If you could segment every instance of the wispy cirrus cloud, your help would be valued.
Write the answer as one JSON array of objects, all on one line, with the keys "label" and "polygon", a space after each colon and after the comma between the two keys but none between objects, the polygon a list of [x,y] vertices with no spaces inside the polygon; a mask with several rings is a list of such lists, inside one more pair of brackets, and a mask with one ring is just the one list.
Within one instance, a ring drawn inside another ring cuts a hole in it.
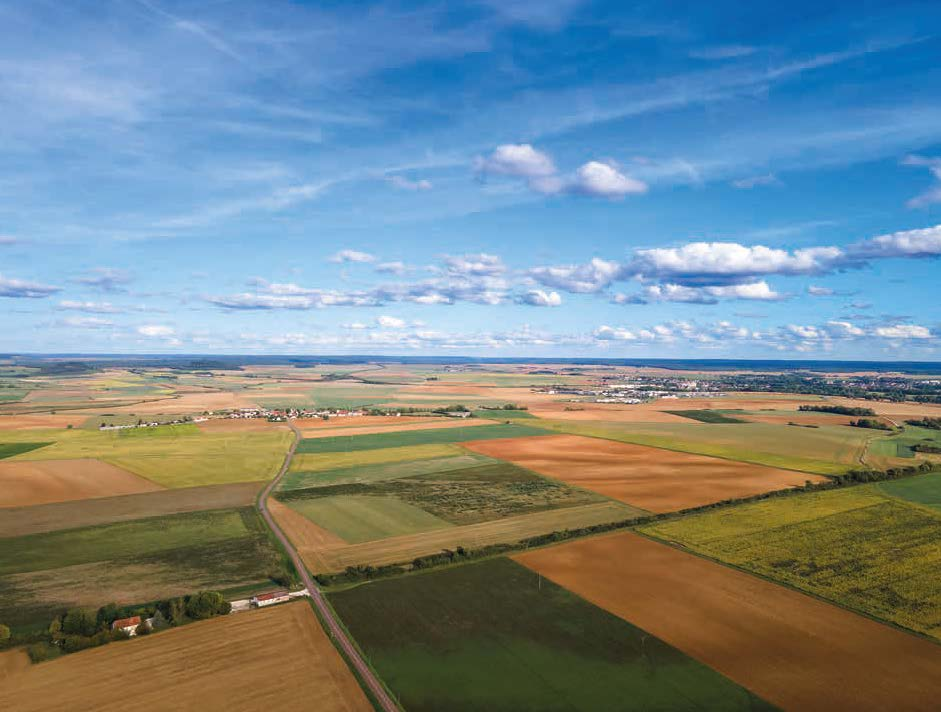
[{"label": "wispy cirrus cloud", "polygon": [[0,274],[0,297],[36,299],[44,298],[56,293],[62,291],[60,287],[53,286],[31,281],[8,277]]}]

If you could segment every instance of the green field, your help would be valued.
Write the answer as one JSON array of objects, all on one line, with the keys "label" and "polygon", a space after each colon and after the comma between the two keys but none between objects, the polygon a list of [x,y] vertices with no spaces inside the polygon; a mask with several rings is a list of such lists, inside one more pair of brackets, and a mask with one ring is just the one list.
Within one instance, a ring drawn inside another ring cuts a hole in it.
[{"label": "green field", "polygon": [[[642,527],[640,531],[784,583],[910,629],[941,638],[941,516],[926,507],[912,505],[888,495],[882,485],[870,485],[775,499],[692,515]],[[938,480],[924,475],[888,484],[913,497],[929,498],[938,489]]]},{"label": "green field", "polygon": [[342,484],[352,484],[373,482],[464,468],[493,461],[485,456],[469,453],[444,458],[411,460],[333,469],[321,471],[289,471],[278,486],[282,491]]},{"label": "green field", "polygon": [[720,411],[708,409],[695,409],[691,410],[673,410],[663,411],[671,414],[705,423],[711,423],[715,424],[722,423],[742,423],[749,422],[742,419],[730,416]]},{"label": "green field", "polygon": [[46,623],[52,615],[74,605],[96,607],[112,601],[131,603],[187,593],[204,588],[220,589],[263,582],[280,564],[280,555],[270,542],[265,526],[253,508],[218,510],[154,517],[126,522],[0,539],[0,621],[21,628]]},{"label": "green field", "polygon": [[817,428],[799,428],[767,423],[720,424],[702,423],[613,423],[539,420],[540,426],[558,431],[729,459],[825,475],[841,474],[861,467],[868,440],[878,437],[878,431],[838,426],[821,426]]},{"label": "green field", "polygon": [[644,710],[755,710],[772,708],[727,679],[656,638],[589,603],[510,560],[501,558],[437,572],[378,582],[329,595],[330,600],[361,648],[406,709],[413,710]]},{"label": "green field", "polygon": [[49,440],[52,444],[17,455],[19,460],[40,460],[94,458],[103,460],[170,488],[265,480],[275,476],[294,437],[287,431],[255,432],[202,432],[195,424],[111,431],[91,431],[82,429],[13,431],[4,434],[4,440],[22,439],[21,446],[28,440]]},{"label": "green field", "polygon": [[360,435],[310,438],[301,441],[296,452],[302,454],[308,454],[330,452],[344,452],[437,444],[446,444],[480,440],[521,437],[550,434],[542,429],[524,425],[510,424],[487,425],[406,431]]},{"label": "green field", "polygon": [[915,451],[912,447],[918,444],[926,444],[941,448],[941,431],[906,425],[902,432],[873,439],[866,457],[877,466],[888,467],[892,466],[898,458],[911,460],[907,464],[912,464],[911,458],[928,459],[927,455]]},{"label": "green field", "polygon": [[421,460],[445,458],[462,455],[463,451],[457,445],[451,444],[433,444],[407,447],[386,448],[375,450],[361,450],[349,452],[333,452],[310,454],[298,454],[292,459],[290,471],[298,476],[314,475],[323,472],[393,463],[402,463]]},{"label": "green field", "polygon": [[[543,477],[509,463],[492,461],[452,470],[441,470],[390,479],[345,483],[279,492],[277,497],[323,526],[347,538],[341,531],[342,523],[331,525],[313,515],[333,506],[326,504],[315,505],[305,504],[302,510],[297,503],[340,498],[343,505],[350,499],[385,502],[391,499],[407,505],[410,509],[403,513],[405,533],[422,530],[413,528],[412,508],[425,512],[435,520],[458,525],[473,524],[507,517],[604,501],[604,497],[588,491],[568,486],[556,480]],[[338,521],[342,516],[342,510],[330,521]]]},{"label": "green field", "polygon": [[0,459],[12,457],[48,446],[52,442],[21,442],[17,443],[0,443]]},{"label": "green field", "polygon": [[941,511],[941,473],[931,473],[913,477],[880,483],[879,489],[892,496],[911,502],[927,506]]},{"label": "green field", "polygon": [[369,495],[336,495],[327,497],[288,500],[286,504],[320,526],[336,534],[350,544],[360,543],[389,537],[435,530],[452,526],[451,524],[431,514],[416,506],[391,496]]},{"label": "green field", "polygon": [[507,410],[501,408],[497,409],[479,409],[474,412],[477,417],[492,420],[517,420],[521,419],[526,420],[537,420],[535,416],[527,410]]}]

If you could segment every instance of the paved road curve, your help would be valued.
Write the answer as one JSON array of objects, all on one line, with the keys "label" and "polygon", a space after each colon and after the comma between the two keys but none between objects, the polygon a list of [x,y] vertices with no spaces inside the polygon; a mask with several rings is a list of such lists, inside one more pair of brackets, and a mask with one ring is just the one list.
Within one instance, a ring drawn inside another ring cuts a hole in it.
[{"label": "paved road curve", "polygon": [[347,658],[382,709],[388,712],[396,712],[400,709],[372,670],[365,662],[357,649],[337,620],[333,611],[324,598],[323,594],[312,579],[299,554],[291,542],[274,520],[267,507],[267,498],[280,481],[288,469],[302,435],[293,422],[287,421],[294,433],[295,438],[276,477],[263,490],[256,503],[260,513],[290,556],[304,584],[310,593],[310,597],[326,624],[327,629]]}]

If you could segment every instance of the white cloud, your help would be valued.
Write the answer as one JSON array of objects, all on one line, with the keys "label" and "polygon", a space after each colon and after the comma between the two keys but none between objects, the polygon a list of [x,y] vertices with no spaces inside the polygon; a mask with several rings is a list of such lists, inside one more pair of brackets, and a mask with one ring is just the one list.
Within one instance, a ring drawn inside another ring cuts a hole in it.
[{"label": "white cloud", "polygon": [[611,283],[620,277],[621,267],[617,262],[604,260],[599,258],[593,258],[589,263],[581,265],[572,265],[537,267],[530,269],[528,274],[539,283],[552,288],[556,288],[575,293],[595,293],[607,288]]},{"label": "white cloud", "polygon": [[702,48],[690,51],[688,54],[691,58],[705,60],[713,61],[737,58],[748,56],[753,54],[757,51],[756,47],[748,45],[731,44],[729,45],[720,45]]},{"label": "white cloud", "polygon": [[58,308],[62,310],[109,314],[119,313],[123,310],[107,302],[82,301],[68,300],[64,300],[59,302]]},{"label": "white cloud", "polygon": [[518,302],[532,306],[547,307],[553,307],[560,306],[562,302],[561,296],[555,291],[550,292],[538,290],[531,290],[520,296]]},{"label": "white cloud", "polygon": [[376,257],[372,254],[351,249],[343,249],[328,258],[330,262],[337,263],[370,263],[375,261]]},{"label": "white cloud", "polygon": [[928,257],[941,255],[941,224],[932,227],[905,231],[901,231],[879,236],[856,243],[849,250],[852,255],[865,259],[880,258],[894,258],[898,257],[909,258]]},{"label": "white cloud", "polygon": [[119,292],[126,291],[125,285],[132,281],[132,277],[126,270],[108,267],[97,267],[87,272],[85,276],[73,280],[77,283],[92,287],[104,292]]},{"label": "white cloud", "polygon": [[112,321],[98,317],[68,317],[58,322],[64,327],[86,329],[100,329],[115,326]]},{"label": "white cloud", "polygon": [[150,338],[167,338],[171,337],[175,334],[175,330],[172,327],[164,325],[149,324],[138,326],[136,330],[138,334]]},{"label": "white cloud", "polygon": [[376,273],[389,274],[401,275],[406,273],[409,269],[408,265],[402,261],[391,261],[378,264],[375,268]]},{"label": "white cloud", "polygon": [[404,176],[398,175],[393,175],[386,177],[389,184],[398,189],[410,191],[427,191],[432,189],[433,185],[429,180],[425,179],[412,180]]},{"label": "white cloud", "polygon": [[486,157],[479,156],[475,161],[475,169],[479,172],[527,178],[544,178],[556,174],[556,168],[550,157],[529,144],[505,144],[497,147],[490,156]]},{"label": "white cloud", "polygon": [[645,193],[649,187],[643,182],[627,176],[622,173],[613,165],[596,161],[590,161],[579,168],[576,173],[576,178],[567,188],[570,192],[597,197],[612,199],[619,199],[629,194],[636,194]]},{"label": "white cloud", "polygon": [[907,201],[908,206],[914,208],[924,207],[936,203],[941,202],[941,157],[928,157],[916,155],[908,155],[902,162],[903,165],[929,168],[928,169],[935,180],[935,185],[931,186],[929,189]]},{"label": "white cloud", "polygon": [[776,292],[764,281],[720,286],[690,287],[683,285],[669,283],[649,286],[645,290],[646,297],[652,301],[662,301],[707,304],[714,304],[723,299],[773,301],[783,299],[782,295]]},{"label": "white cloud", "polygon": [[484,253],[455,256],[444,256],[443,261],[446,271],[450,274],[455,275],[478,276],[493,276],[505,273],[506,267],[499,256]]},{"label": "white cloud", "polygon": [[637,335],[628,329],[620,328],[616,328],[606,325],[602,325],[596,329],[593,333],[594,338],[604,341],[633,341],[637,340]]},{"label": "white cloud", "polygon": [[781,185],[781,182],[774,173],[770,173],[762,175],[752,176],[732,181],[731,185],[736,188],[741,189],[750,189],[761,186],[776,186]]},{"label": "white cloud", "polygon": [[807,286],[807,293],[813,296],[832,296],[834,293],[834,289],[813,285]]},{"label": "white cloud", "polygon": [[396,317],[383,315],[376,318],[376,322],[381,328],[400,329],[406,327],[406,320]]},{"label": "white cloud", "polygon": [[846,321],[828,321],[827,327],[831,334],[838,338],[842,338],[861,337],[865,335],[865,330]]},{"label": "white cloud", "polygon": [[0,297],[15,298],[44,298],[61,291],[61,288],[30,281],[26,281],[14,278],[8,278],[0,274]]},{"label": "white cloud", "polygon": [[877,336],[884,338],[896,340],[909,339],[927,339],[932,338],[932,334],[929,328],[918,325],[912,325],[900,324],[883,327],[877,327],[874,332]]}]

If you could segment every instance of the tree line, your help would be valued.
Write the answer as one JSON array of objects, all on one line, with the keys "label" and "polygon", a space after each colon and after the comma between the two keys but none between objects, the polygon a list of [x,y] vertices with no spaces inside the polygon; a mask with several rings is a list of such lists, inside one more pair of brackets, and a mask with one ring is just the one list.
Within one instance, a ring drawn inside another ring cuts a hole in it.
[{"label": "tree line", "polygon": [[835,405],[800,405],[797,410],[808,412],[818,412],[842,415],[851,416],[875,416],[876,414],[874,410],[870,408],[858,407],[851,407]]}]

